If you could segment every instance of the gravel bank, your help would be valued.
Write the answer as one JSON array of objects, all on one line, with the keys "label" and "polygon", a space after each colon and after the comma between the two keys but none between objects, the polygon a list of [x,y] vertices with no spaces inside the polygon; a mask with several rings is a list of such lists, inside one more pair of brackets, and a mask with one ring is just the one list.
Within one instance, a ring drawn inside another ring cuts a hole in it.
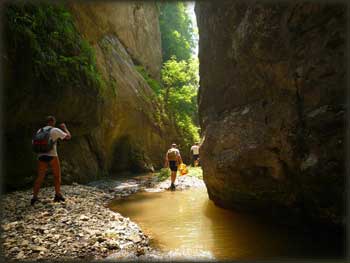
[{"label": "gravel bank", "polygon": [[[145,259],[154,252],[150,247],[148,237],[144,235],[138,225],[118,213],[111,211],[107,206],[111,200],[125,197],[138,191],[165,191],[170,185],[170,179],[163,182],[158,182],[156,176],[137,176],[132,179],[120,180],[107,179],[93,182],[86,186],[77,184],[62,186],[62,192],[67,201],[60,203],[53,203],[54,187],[42,188],[39,195],[40,201],[34,207],[30,205],[31,190],[13,192],[2,196],[2,204],[3,210],[1,224],[2,231],[1,236],[1,241],[3,245],[4,256],[8,259],[48,259],[58,259],[63,260],[68,259],[112,259],[111,255],[129,255],[124,258],[134,259],[138,257]],[[183,176],[176,179],[177,190],[182,190],[191,187],[204,187],[203,181],[193,177]]]},{"label": "gravel bank", "polygon": [[115,196],[99,189],[92,187],[74,184],[70,186],[66,185],[62,186],[62,192],[66,197],[66,201],[62,203],[53,203],[54,187],[43,188],[40,193],[40,202],[36,203],[34,207],[30,206],[31,190],[13,192],[2,197],[2,204],[3,210],[1,226],[2,230],[1,236],[5,257],[9,259],[72,259],[76,258],[87,259],[101,259],[116,251],[123,250],[127,251],[132,250],[139,254],[144,254],[144,250],[148,249],[149,243],[148,237],[144,235],[139,227],[133,222],[117,213],[111,211],[106,206]]}]

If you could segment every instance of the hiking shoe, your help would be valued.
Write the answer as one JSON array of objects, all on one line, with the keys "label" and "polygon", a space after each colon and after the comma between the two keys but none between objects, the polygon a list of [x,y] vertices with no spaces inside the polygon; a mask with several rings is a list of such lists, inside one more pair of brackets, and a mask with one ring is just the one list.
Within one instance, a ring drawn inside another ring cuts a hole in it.
[{"label": "hiking shoe", "polygon": [[39,198],[34,197],[30,200],[32,201],[30,202],[32,206],[35,204],[36,201],[37,203],[38,199]]},{"label": "hiking shoe", "polygon": [[54,202],[58,202],[63,201],[64,203],[65,199],[62,195],[58,195],[56,194],[54,198]]},{"label": "hiking shoe", "polygon": [[170,189],[171,191],[175,191],[175,185],[173,184],[171,184]]}]

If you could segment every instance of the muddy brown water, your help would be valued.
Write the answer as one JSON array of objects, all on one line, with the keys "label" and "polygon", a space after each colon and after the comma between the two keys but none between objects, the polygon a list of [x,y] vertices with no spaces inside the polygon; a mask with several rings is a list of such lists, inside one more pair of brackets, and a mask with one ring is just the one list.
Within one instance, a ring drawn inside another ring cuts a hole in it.
[{"label": "muddy brown water", "polygon": [[245,259],[310,259],[315,258],[330,259],[338,259],[343,257],[342,250],[339,246],[339,240],[332,238],[319,239],[307,234],[298,232],[294,229],[261,222],[258,217],[223,209],[216,206],[209,199],[205,188],[173,192],[169,191],[155,193],[141,192],[134,194],[123,200],[115,200],[110,205],[111,209],[120,213],[124,216],[128,217],[139,225],[145,233],[151,237],[153,246],[165,252],[176,251],[182,255],[184,259],[198,254],[209,255],[209,258],[220,260]]}]

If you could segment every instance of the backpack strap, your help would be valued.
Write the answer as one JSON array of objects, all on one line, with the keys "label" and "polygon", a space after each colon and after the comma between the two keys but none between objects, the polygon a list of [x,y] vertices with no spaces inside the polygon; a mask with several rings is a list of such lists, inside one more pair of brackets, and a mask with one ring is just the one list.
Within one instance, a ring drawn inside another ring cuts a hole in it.
[{"label": "backpack strap", "polygon": [[[49,127],[47,130],[49,133],[51,131],[53,127]],[[58,138],[56,141],[52,140],[54,144],[56,144],[58,140]],[[40,129],[42,130],[40,131],[42,131],[44,127]]]},{"label": "backpack strap", "polygon": [[[39,132],[40,130],[40,132],[44,131],[44,128],[43,126],[42,128],[40,128]],[[51,131],[52,127],[47,128],[49,129],[45,129],[47,131]]]}]

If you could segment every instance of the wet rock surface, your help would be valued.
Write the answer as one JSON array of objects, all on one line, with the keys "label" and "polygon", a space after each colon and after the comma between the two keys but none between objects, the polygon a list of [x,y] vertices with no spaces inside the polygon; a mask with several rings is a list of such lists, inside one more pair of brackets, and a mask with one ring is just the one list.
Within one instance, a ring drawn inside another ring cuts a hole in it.
[{"label": "wet rock surface", "polygon": [[[101,259],[116,259],[121,258],[129,260],[139,259],[158,260],[174,258],[170,255],[166,255],[159,251],[153,250],[150,246],[148,236],[144,235],[138,225],[116,212],[111,211],[107,206],[111,200],[126,197],[138,191],[164,191],[170,186],[170,178],[160,183],[156,176],[147,175],[121,180],[106,179],[92,182],[88,185],[75,184],[62,186],[62,193],[67,201],[58,203],[53,202],[54,192],[53,187],[42,188],[39,195],[39,200],[34,206],[30,206],[31,190],[13,192],[2,196],[2,204],[3,210],[1,224],[1,240],[4,250],[4,256],[8,259]],[[203,181],[194,177],[182,176],[176,179],[177,190],[183,190],[192,187],[205,187]]]},{"label": "wet rock surface", "polygon": [[216,259],[208,252],[204,251],[193,255],[193,253],[189,253],[182,251],[176,251],[178,250],[167,252],[163,252],[151,249],[147,253],[141,254],[137,252],[130,253],[126,253],[122,251],[118,252],[107,257],[106,260],[114,260],[137,261],[162,261],[160,262],[169,261],[184,261],[184,258],[186,258],[186,261],[201,261],[206,260],[206,261],[210,260],[212,261]]},{"label": "wet rock surface", "polygon": [[346,16],[343,4],[299,3],[251,3],[240,1],[201,1],[196,3],[196,10],[199,33],[200,84],[199,95],[199,112],[203,141],[201,148],[201,160],[203,164],[203,175],[210,199],[220,206],[271,215],[276,213],[277,219],[281,213],[301,214],[313,222],[344,224],[345,176],[345,115],[346,109],[345,94],[346,88],[344,59],[346,38]]},{"label": "wet rock surface", "polygon": [[[134,177],[129,179],[121,180],[116,179],[116,180],[111,179],[103,180],[96,181],[89,183],[89,186],[93,186],[113,194],[115,198],[121,198],[126,197],[133,193],[140,191],[155,192],[159,192],[164,191],[169,189],[170,183],[170,178],[163,181],[159,181],[157,177],[148,174]],[[205,187],[203,180],[197,178],[192,176],[177,176],[175,183],[176,190],[183,190],[193,188]]]},{"label": "wet rock surface", "polygon": [[[195,177],[187,176],[178,176],[175,182],[176,190],[185,190],[191,188],[198,188],[205,187],[203,180],[201,180]],[[165,180],[165,181],[157,183],[155,187],[156,190],[163,191],[168,189],[170,185],[170,179]],[[152,189],[145,189],[145,190],[150,192],[154,190]]]}]

